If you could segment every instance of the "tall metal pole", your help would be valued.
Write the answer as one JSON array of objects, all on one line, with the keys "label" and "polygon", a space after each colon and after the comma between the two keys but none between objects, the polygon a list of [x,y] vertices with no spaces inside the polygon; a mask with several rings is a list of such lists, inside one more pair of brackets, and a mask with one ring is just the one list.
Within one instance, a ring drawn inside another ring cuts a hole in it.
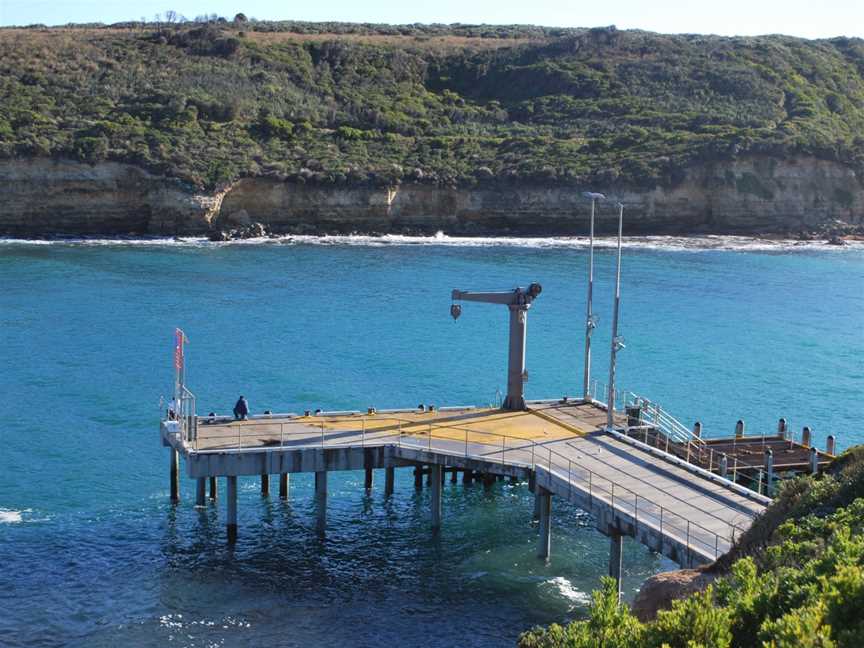
[{"label": "tall metal pole", "polygon": [[618,337],[618,328],[620,297],[620,288],[623,218],[624,205],[618,202],[619,213],[616,278],[615,285],[615,295],[613,316],[611,350],[609,380],[607,404],[607,429],[613,429],[613,415],[615,404],[615,384],[616,354],[619,348],[624,348]]},{"label": "tall metal pole", "polygon": [[592,197],[591,204],[588,278],[587,301],[586,328],[585,337],[585,350],[583,384],[583,399],[588,400],[590,396],[591,346],[591,336],[594,326],[592,307],[593,291],[594,247],[594,234],[595,212],[596,199]]}]

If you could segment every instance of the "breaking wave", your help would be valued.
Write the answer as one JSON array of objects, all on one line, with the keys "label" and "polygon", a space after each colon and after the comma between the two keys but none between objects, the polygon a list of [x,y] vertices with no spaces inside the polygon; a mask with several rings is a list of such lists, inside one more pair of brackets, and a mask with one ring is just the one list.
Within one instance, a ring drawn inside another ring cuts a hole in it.
[{"label": "breaking wave", "polygon": [[[515,247],[541,249],[586,249],[590,240],[586,237],[477,237],[449,236],[440,232],[433,236],[385,235],[286,235],[221,242],[213,242],[204,237],[148,237],[28,239],[0,238],[0,246],[88,246],[137,247],[141,246],[202,247],[215,247],[257,245],[277,246],[306,245],[376,247],[399,246],[486,247]],[[701,236],[654,236],[624,237],[623,246],[630,249],[683,251],[711,250],[768,252],[864,250],[864,241],[849,241],[843,246],[829,245],[824,240],[802,241],[792,239],[723,235]],[[611,248],[617,246],[615,237],[597,237],[594,245],[599,248]]]}]

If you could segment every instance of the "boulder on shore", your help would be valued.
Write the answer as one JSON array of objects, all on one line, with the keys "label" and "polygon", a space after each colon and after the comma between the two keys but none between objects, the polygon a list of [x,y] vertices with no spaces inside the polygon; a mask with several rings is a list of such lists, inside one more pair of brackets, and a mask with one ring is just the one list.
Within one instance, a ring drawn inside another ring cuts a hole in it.
[{"label": "boulder on shore", "polygon": [[703,567],[702,569],[687,569],[661,573],[648,578],[643,584],[632,605],[632,611],[640,621],[646,622],[654,619],[660,610],[671,609],[673,601],[703,590],[716,578],[716,574],[707,572]]}]

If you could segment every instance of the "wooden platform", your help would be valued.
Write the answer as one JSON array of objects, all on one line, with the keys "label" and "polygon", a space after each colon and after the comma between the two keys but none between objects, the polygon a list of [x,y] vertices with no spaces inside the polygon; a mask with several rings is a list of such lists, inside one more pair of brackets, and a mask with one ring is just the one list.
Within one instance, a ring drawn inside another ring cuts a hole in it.
[{"label": "wooden platform", "polygon": [[[410,410],[366,414],[358,413],[260,417],[245,421],[198,417],[196,436],[187,442],[163,429],[163,440],[185,455],[189,477],[209,477],[384,468],[409,465],[428,465],[529,478],[540,487],[593,513],[603,533],[630,535],[686,566],[712,560],[726,551],[764,509],[770,500],[672,456],[650,450],[616,432],[605,433],[606,410],[594,403],[548,401],[533,403],[527,412],[513,412],[484,408],[456,408],[429,412]],[[626,420],[616,416],[615,425],[623,430]]]}]

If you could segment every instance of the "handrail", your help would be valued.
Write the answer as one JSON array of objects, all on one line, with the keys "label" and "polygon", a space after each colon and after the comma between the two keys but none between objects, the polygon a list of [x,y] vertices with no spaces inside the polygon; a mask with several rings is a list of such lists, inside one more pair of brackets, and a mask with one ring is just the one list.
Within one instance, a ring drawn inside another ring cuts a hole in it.
[{"label": "handrail", "polygon": [[[362,417],[360,429],[334,431],[351,435],[360,432],[361,447],[395,438],[398,446],[402,447],[405,440],[412,439],[416,442],[407,445],[416,449],[450,453],[455,449],[434,448],[432,442],[435,437],[464,444],[458,453],[466,457],[494,460],[500,451],[500,464],[504,464],[509,450],[511,458],[510,463],[536,467],[545,464],[550,474],[562,475],[566,464],[568,489],[571,493],[576,480],[587,481],[577,473],[587,475],[588,499],[598,496],[604,499],[606,494],[613,509],[632,516],[638,526],[641,503],[644,524],[654,522],[662,535],[665,527],[684,537],[689,551],[695,544],[713,549],[715,557],[719,556],[720,542],[733,542],[735,537],[726,538],[697,523],[691,521],[629,488],[589,468],[582,463],[564,455],[542,442],[531,439],[441,422],[412,420],[399,417],[387,417],[394,425],[366,431],[366,417]],[[326,447],[326,416],[320,419],[320,438],[311,426],[319,421],[310,422],[258,421],[238,426],[238,449],[242,447],[242,428],[247,427],[272,426],[279,425],[279,445],[284,448],[286,439],[285,426],[304,424],[308,427],[298,433],[305,435],[308,444],[293,447]],[[514,461],[513,452],[530,453],[530,461]],[[716,518],[732,529],[732,533],[745,531],[735,523]],[[491,448],[490,452],[472,452],[471,443]],[[490,440],[471,440],[470,435],[482,436]],[[427,436],[424,443],[417,439]],[[626,500],[622,499],[621,493],[626,494]],[[355,437],[349,443],[357,443]],[[680,517],[681,524],[674,523]],[[197,450],[198,437],[194,443]],[[218,438],[229,438],[228,434]],[[704,541],[706,537],[714,543]]]},{"label": "handrail", "polygon": [[[686,545],[689,551],[693,545],[691,541],[695,541],[707,547],[712,545],[693,536],[691,527],[695,527],[714,539],[713,549],[715,558],[719,557],[720,534],[669,510],[665,507],[652,501],[633,490],[597,473],[579,462],[565,456],[552,448],[548,448],[548,469],[550,474],[555,473],[555,463],[552,459],[553,455],[567,461],[567,484],[572,490],[573,480],[573,465],[576,465],[588,474],[588,496],[593,499],[595,490],[604,491],[609,494],[609,504],[613,510],[618,510],[632,517],[635,525],[639,525],[639,499],[659,509],[659,516],[652,515],[659,520],[659,530],[662,536],[664,522],[674,530],[682,531],[682,527],[677,527],[669,522],[669,515],[686,520]],[[623,506],[615,507],[615,488],[628,494],[633,497],[632,514]],[[742,533],[746,530],[733,523],[721,520],[734,529]],[[610,484],[610,489],[606,490],[595,485],[598,480]],[[734,535],[723,539],[731,544],[734,540]],[[562,462],[561,469],[564,467]]]}]

